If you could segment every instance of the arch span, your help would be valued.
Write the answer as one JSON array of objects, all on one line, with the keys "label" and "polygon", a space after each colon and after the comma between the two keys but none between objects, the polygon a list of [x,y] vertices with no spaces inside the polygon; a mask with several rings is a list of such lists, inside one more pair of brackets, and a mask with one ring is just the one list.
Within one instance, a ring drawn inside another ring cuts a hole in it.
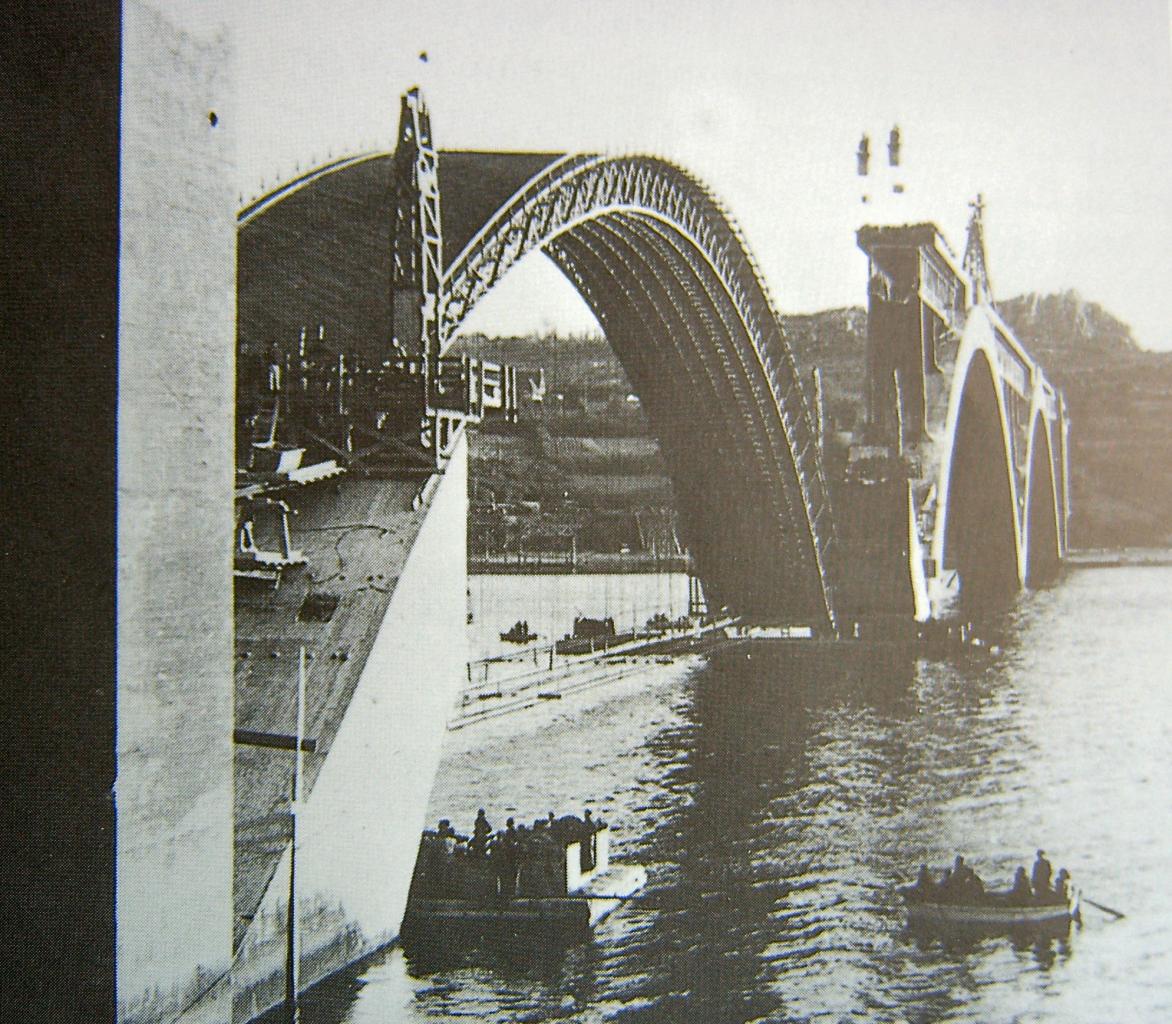
[{"label": "arch span", "polygon": [[983,345],[971,345],[958,361],[958,372],[949,416],[948,451],[941,478],[943,499],[937,531],[938,565],[959,574],[962,600],[972,607],[1002,602],[1020,588],[1020,539],[1015,507],[1015,490],[1010,442],[994,355]]},{"label": "arch span", "polygon": [[1061,558],[1057,491],[1054,479],[1054,463],[1048,422],[1040,412],[1035,414],[1031,433],[1028,480],[1026,502],[1026,522],[1024,542],[1025,584],[1030,587],[1042,586],[1053,581],[1058,574]]},{"label": "arch span", "polygon": [[[471,310],[513,264],[535,249],[543,250],[578,289],[599,320],[644,404],[676,488],[683,526],[712,601],[758,621],[835,623],[831,573],[833,527],[813,421],[795,364],[762,279],[736,226],[707,190],[678,167],[651,157],[570,156],[554,160],[513,191],[475,231],[454,223],[444,188],[445,229],[453,221],[452,237],[468,239],[445,269],[440,337],[448,343]],[[512,181],[495,153],[491,181]],[[455,167],[454,154],[444,154],[440,165]]]}]

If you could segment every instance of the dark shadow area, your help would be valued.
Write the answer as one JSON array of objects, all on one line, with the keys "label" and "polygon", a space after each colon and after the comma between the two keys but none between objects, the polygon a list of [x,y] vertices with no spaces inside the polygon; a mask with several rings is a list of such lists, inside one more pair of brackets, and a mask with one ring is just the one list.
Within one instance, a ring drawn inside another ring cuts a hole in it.
[{"label": "dark shadow area", "polygon": [[1026,583],[1028,587],[1046,586],[1057,578],[1060,568],[1056,498],[1051,469],[1053,462],[1049,438],[1043,423],[1039,421],[1035,428],[1030,469],[1030,494],[1026,519],[1027,536],[1026,549],[1027,556]]},{"label": "dark shadow area", "polygon": [[464,931],[453,927],[441,930],[430,930],[428,936],[404,940],[402,947],[409,975],[418,978],[439,972],[468,967],[485,968],[506,977],[517,976],[552,982],[556,980],[565,962],[568,951],[590,937],[586,934],[573,939],[559,932],[537,928],[484,931]]},{"label": "dark shadow area", "polygon": [[901,935],[901,939],[922,951],[942,951],[955,956],[967,956],[982,950],[993,949],[997,944],[1008,942],[1018,953],[1032,953],[1039,965],[1046,969],[1072,956],[1071,935],[1081,927],[1068,921],[1010,927],[984,924],[951,922],[946,924],[917,921],[911,924]]},{"label": "dark shadow area", "polygon": [[970,366],[962,395],[951,463],[944,556],[945,567],[959,572],[962,608],[976,613],[1006,606],[1018,589],[1017,563],[1013,503],[1003,429],[996,397],[993,371],[983,353],[977,353]]}]

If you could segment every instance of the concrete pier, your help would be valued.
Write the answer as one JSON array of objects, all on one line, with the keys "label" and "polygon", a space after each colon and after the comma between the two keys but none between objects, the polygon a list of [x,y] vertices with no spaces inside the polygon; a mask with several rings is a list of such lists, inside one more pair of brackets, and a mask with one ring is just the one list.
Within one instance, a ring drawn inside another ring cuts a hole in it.
[{"label": "concrete pier", "polygon": [[124,9],[119,307],[117,783],[117,1017],[122,1022],[169,1020],[198,1003],[202,1020],[227,1021],[226,981],[231,957],[232,813],[232,580],[235,286],[235,243],[230,54],[225,38],[197,38],[140,0],[128,0]]}]

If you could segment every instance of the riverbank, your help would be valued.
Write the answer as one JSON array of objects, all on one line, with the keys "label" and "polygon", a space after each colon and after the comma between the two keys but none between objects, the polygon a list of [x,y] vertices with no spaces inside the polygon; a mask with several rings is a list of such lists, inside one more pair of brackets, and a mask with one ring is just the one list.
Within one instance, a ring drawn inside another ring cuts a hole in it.
[{"label": "riverbank", "polygon": [[645,553],[613,553],[588,551],[569,556],[562,554],[540,554],[536,553],[489,555],[468,555],[468,571],[470,575],[515,575],[564,574],[571,575],[688,573],[690,561],[686,555],[659,556]]},{"label": "riverbank", "polygon": [[1172,549],[1164,548],[1136,548],[1117,549],[1091,548],[1068,551],[1065,561],[1069,565],[1081,568],[1102,568],[1132,566],[1172,566]]}]

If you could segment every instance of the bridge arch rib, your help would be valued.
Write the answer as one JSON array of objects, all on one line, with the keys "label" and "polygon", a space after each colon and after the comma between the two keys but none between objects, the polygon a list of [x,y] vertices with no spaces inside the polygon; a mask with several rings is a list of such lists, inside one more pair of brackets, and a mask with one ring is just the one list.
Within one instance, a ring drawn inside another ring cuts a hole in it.
[{"label": "bridge arch rib", "polygon": [[1059,509],[1055,479],[1055,468],[1049,420],[1040,412],[1035,412],[1030,434],[1029,471],[1025,504],[1026,516],[1023,547],[1024,581],[1027,586],[1034,587],[1051,582],[1058,573],[1061,560]]},{"label": "bridge arch rib", "polygon": [[[487,221],[472,231],[462,224],[450,235],[465,242],[445,270],[440,335],[446,346],[474,306],[514,264],[534,249],[542,249],[573,283],[598,318],[644,404],[677,490],[683,526],[714,605],[725,605],[754,620],[835,625],[832,584],[833,528],[813,421],[796,366],[761,277],[737,228],[709,192],[676,166],[650,157],[571,156],[553,160],[505,199]],[[456,157],[474,164],[476,154],[441,154],[441,178]],[[442,182],[446,235],[450,210],[449,183]],[[505,154],[492,154],[498,179],[508,180],[499,163]]]},{"label": "bridge arch rib", "polygon": [[963,601],[978,605],[1003,601],[1022,585],[1024,574],[1024,544],[1019,516],[1018,483],[1014,470],[1013,447],[993,326],[979,308],[971,313],[957,358],[947,418],[933,555],[940,569],[959,573]]}]

